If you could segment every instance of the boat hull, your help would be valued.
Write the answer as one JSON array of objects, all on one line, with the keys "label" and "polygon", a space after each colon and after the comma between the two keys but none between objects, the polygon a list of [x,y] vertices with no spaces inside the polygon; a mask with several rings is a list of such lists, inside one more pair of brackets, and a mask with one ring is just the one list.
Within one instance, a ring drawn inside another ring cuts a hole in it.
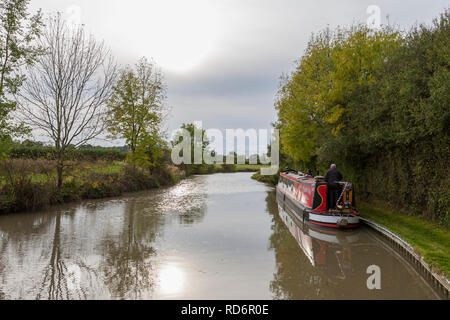
[{"label": "boat hull", "polygon": [[277,186],[277,199],[283,208],[295,214],[300,221],[313,225],[326,228],[348,229],[357,228],[360,224],[360,220],[358,216],[341,212],[314,212],[310,209],[304,206],[298,201],[293,198],[288,192],[284,192],[283,188]]}]

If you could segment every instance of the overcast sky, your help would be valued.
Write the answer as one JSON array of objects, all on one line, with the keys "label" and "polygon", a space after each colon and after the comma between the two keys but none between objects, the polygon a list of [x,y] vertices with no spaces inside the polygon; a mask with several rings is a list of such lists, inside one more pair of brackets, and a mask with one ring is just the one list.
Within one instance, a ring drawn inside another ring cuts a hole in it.
[{"label": "overcast sky", "polygon": [[382,24],[386,23],[389,14],[389,22],[407,28],[418,22],[429,23],[449,6],[449,0],[410,1],[320,0],[308,1],[296,0],[65,0],[32,0],[32,9],[42,8],[45,14],[57,11],[66,13],[69,19],[81,21],[99,40],[105,40],[120,64],[133,64],[141,56],[152,58],[162,67],[168,87],[168,103],[172,108],[171,117],[168,122],[168,130],[174,130],[184,122],[203,121],[205,128],[252,128],[259,129],[270,128],[270,124],[276,119],[273,103],[280,75],[292,69],[294,61],[301,56],[312,33],[330,27],[349,25],[355,22],[366,22],[369,16],[366,9],[371,5],[377,5],[381,10]]}]

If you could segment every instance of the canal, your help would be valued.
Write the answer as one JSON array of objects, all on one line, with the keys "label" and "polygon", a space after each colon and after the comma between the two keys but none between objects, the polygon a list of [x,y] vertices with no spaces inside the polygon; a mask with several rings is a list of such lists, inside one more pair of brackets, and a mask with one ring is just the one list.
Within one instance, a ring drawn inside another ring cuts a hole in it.
[{"label": "canal", "polygon": [[[0,216],[0,299],[437,299],[441,297],[419,273],[378,235],[365,227],[350,232],[316,229],[296,221],[276,203],[275,189],[251,179],[251,172],[197,176],[185,180],[173,187],[132,194],[116,199],[89,201],[54,207],[40,212]],[[369,290],[367,286],[368,268],[374,265],[380,268],[381,290]]]}]

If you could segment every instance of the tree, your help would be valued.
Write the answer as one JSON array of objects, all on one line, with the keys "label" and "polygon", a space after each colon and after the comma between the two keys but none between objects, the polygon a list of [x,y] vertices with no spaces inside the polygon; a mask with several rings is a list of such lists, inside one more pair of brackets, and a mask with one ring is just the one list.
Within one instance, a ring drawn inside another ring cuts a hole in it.
[{"label": "tree", "polygon": [[116,66],[109,52],[102,42],[98,42],[91,36],[87,36],[82,26],[69,29],[59,13],[48,19],[48,24],[39,41],[40,46],[46,48],[45,54],[39,56],[34,66],[28,68],[28,74],[27,78],[18,94],[19,106],[23,121],[27,124],[49,136],[55,144],[55,153],[57,161],[58,189],[62,188],[64,165],[64,157],[69,149],[78,147],[99,136],[104,130],[105,106],[111,95],[116,73]]},{"label": "tree", "polygon": [[332,35],[328,29],[312,38],[308,45],[305,54],[298,62],[295,70],[288,76],[282,77],[280,87],[274,107],[278,110],[278,122],[277,126],[280,130],[282,152],[297,162],[310,163],[316,154],[316,149],[324,132],[327,122],[331,122],[331,117],[338,118],[339,108],[332,110],[329,101],[329,93],[332,86],[330,76],[332,70],[330,45],[332,41]]},{"label": "tree", "polygon": [[359,194],[384,200],[392,205],[423,213],[445,224],[449,224],[450,180],[448,173],[450,110],[448,106],[449,97],[450,61],[448,51],[450,40],[450,12],[448,8],[431,26],[419,25],[407,32],[388,26],[375,31],[362,24],[333,31],[327,30],[312,38],[305,53],[290,76],[283,78],[275,107],[279,111],[276,127],[280,129],[283,163],[302,170],[309,168],[325,169],[332,163],[337,163],[345,175],[358,186]]},{"label": "tree", "polygon": [[[400,34],[387,27],[378,31],[374,32],[364,25],[357,25],[347,29],[338,29],[333,32],[327,29],[312,38],[305,53],[290,76],[283,78],[276,103],[278,114],[278,124],[283,142],[281,150],[304,168],[317,167],[317,162],[337,161],[336,157],[348,154],[342,150],[354,148],[356,144],[367,146],[367,151],[376,144],[383,144],[390,134],[381,135],[373,130],[374,124],[370,122],[376,119],[378,124],[390,121],[379,98],[381,91],[381,77],[385,72],[388,59],[401,45]],[[365,150],[353,150],[350,154],[366,154]],[[373,99],[367,99],[368,93],[374,93]],[[364,132],[364,134],[355,135],[355,132]]]},{"label": "tree", "polygon": [[[204,157],[205,152],[215,156],[215,151],[211,150],[209,138],[208,138],[205,130],[196,126],[196,124],[188,123],[190,124],[182,124],[181,128],[174,135],[171,142],[173,151],[177,152],[175,146],[186,146],[180,152],[179,156],[185,158],[189,158],[190,163],[184,163],[180,166],[185,171],[187,175],[202,173],[214,167],[213,165],[206,165]],[[201,155],[201,162],[195,164],[195,162],[200,160]],[[191,153],[189,155],[185,154],[189,152]],[[197,158],[195,155],[197,150]],[[189,137],[190,141],[187,140]]]},{"label": "tree", "polygon": [[[188,123],[190,124],[182,124],[181,128],[179,129],[185,130],[190,133],[191,141],[191,147],[192,159],[194,159],[194,153],[196,146],[202,153],[201,152],[202,156],[203,154],[208,147],[209,149],[210,142],[208,138],[205,130],[198,127],[194,124],[192,123]],[[181,138],[181,137],[176,135],[173,142],[172,143],[173,145],[179,142]],[[199,132],[199,138],[197,142],[195,139],[195,133],[197,129]]]},{"label": "tree", "polygon": [[164,145],[162,137],[161,128],[165,114],[166,87],[163,81],[163,77],[161,71],[157,68],[153,62],[149,62],[146,58],[142,58],[137,63],[134,70],[128,67],[121,71],[118,81],[113,89],[113,94],[108,103],[108,118],[107,122],[109,131],[114,138],[124,138],[131,152],[128,159],[133,165],[138,164],[147,166],[152,168],[156,166],[158,158],[162,157]]},{"label": "tree", "polygon": [[127,160],[132,163],[139,165],[148,169],[152,173],[154,169],[160,167],[162,163],[166,163],[166,160],[162,160],[165,158],[168,148],[166,141],[158,134],[146,134],[141,136],[137,145],[134,153],[132,153],[127,156]]},{"label": "tree", "polygon": [[13,123],[10,115],[16,108],[16,103],[12,97],[17,91],[22,84],[25,78],[20,71],[26,65],[31,65],[42,50],[34,42],[39,36],[42,25],[41,12],[39,11],[33,16],[29,15],[28,10],[29,0],[2,0],[0,3],[0,155],[3,155],[11,141],[11,136],[16,135],[20,135],[27,132],[26,128],[22,125]]}]

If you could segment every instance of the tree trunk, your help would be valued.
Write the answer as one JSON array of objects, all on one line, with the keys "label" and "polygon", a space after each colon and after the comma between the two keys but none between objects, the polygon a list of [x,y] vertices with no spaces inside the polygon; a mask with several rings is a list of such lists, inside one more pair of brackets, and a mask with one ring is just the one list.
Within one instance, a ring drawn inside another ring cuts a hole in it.
[{"label": "tree trunk", "polygon": [[57,184],[58,190],[60,193],[62,189],[63,179],[64,161],[63,163],[62,155],[58,155],[57,162]]}]

